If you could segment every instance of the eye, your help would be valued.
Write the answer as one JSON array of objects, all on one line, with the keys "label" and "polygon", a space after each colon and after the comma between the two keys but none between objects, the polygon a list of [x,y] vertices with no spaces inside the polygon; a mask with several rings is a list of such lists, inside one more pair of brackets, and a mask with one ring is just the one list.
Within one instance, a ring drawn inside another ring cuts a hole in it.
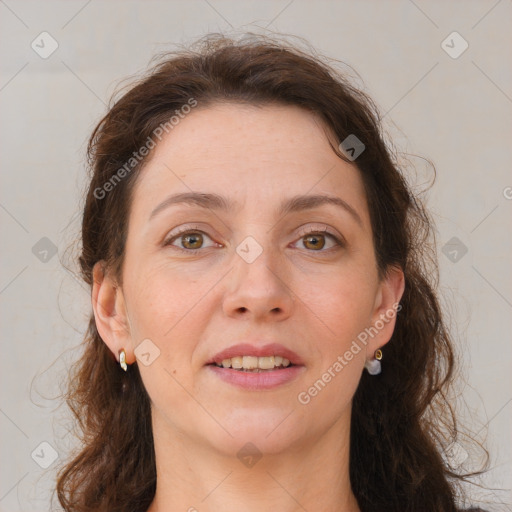
[{"label": "eye", "polygon": [[[337,236],[325,229],[320,230],[312,228],[306,228],[301,234],[301,239],[297,242],[303,241],[305,247],[314,252],[327,252],[327,250],[337,247],[342,247],[345,245]],[[326,239],[330,239],[334,245],[323,250],[326,245]]]},{"label": "eye", "polygon": [[[175,234],[168,240],[163,244],[166,246],[173,246],[180,250],[187,252],[193,252],[206,247],[203,246],[205,237],[211,240],[211,239],[207,234],[202,231],[195,229],[186,229],[188,230],[183,230]],[[177,245],[173,243],[176,239],[181,242],[181,246]],[[214,247],[213,243],[210,247]]]},{"label": "eye", "polygon": [[[192,229],[188,228],[180,231],[171,236],[164,244],[164,246],[172,246],[181,251],[191,253],[211,247],[220,247],[220,244],[216,244],[205,232],[198,229]],[[303,242],[304,247],[311,252],[326,252],[337,247],[342,247],[346,244],[327,229],[307,228],[300,233],[302,237],[295,243]],[[208,246],[204,245],[205,238],[214,242]],[[326,239],[331,241],[331,246],[326,248]],[[175,242],[179,242],[178,246]]]}]

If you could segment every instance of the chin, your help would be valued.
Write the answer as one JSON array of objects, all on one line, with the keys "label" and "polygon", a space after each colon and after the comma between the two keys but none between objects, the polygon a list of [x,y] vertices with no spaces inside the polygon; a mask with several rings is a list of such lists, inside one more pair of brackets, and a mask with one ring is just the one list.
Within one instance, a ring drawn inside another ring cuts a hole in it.
[{"label": "chin", "polygon": [[294,413],[290,414],[291,411],[271,411],[266,414],[260,410],[243,410],[223,419],[217,418],[227,431],[219,427],[215,431],[213,438],[211,430],[206,434],[212,444],[225,455],[233,456],[249,444],[246,450],[254,449],[262,454],[278,454],[291,449],[296,445],[300,445],[302,441],[302,436],[307,434],[301,431],[304,427],[296,424],[297,420]]}]

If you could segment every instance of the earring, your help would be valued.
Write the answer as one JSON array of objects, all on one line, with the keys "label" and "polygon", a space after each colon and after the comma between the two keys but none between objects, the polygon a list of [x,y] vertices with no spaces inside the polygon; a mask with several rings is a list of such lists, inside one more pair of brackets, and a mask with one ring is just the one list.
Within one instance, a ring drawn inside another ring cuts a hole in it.
[{"label": "earring", "polygon": [[126,354],[124,349],[121,349],[119,352],[119,363],[122,369],[126,372],[127,370],[126,358]]},{"label": "earring", "polygon": [[379,349],[375,351],[374,355],[374,359],[368,360],[366,361],[365,366],[366,369],[370,375],[377,375],[381,373],[381,365],[380,361],[381,361],[383,355],[381,350]]}]

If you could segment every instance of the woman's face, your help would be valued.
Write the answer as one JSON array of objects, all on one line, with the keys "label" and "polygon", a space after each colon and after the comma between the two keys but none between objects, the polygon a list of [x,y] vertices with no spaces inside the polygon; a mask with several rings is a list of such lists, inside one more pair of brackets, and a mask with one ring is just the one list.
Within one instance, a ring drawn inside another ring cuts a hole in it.
[{"label": "woman's face", "polygon": [[[382,282],[378,278],[369,214],[362,181],[355,166],[338,158],[331,149],[321,123],[311,114],[296,107],[256,106],[225,104],[191,111],[158,145],[135,185],[123,269],[123,285],[116,298],[116,315],[127,331],[111,335],[108,343],[112,350],[126,349],[128,363],[137,362],[153,408],[153,426],[157,435],[181,435],[232,456],[249,441],[261,451],[270,453],[309,445],[336,425],[348,428],[351,403],[367,358],[388,341],[395,323],[390,317],[374,337],[362,334],[399,300],[403,289],[403,276],[398,271]],[[261,372],[220,367],[209,363],[231,358],[231,366],[264,366]],[[202,200],[180,202],[171,200],[177,194],[202,194]],[[295,361],[294,367],[266,369],[280,362],[279,356]],[[311,196],[337,198],[339,203],[307,200]]]}]

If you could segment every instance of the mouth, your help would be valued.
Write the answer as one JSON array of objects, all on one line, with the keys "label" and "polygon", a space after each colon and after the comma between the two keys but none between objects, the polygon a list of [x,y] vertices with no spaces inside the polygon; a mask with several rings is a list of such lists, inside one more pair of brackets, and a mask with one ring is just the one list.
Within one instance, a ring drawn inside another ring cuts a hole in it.
[{"label": "mouth", "polygon": [[263,345],[259,344],[243,343],[232,346],[219,352],[206,362],[207,365],[213,365],[224,368],[230,368],[241,371],[273,371],[290,367],[291,366],[303,366],[303,362],[297,353],[278,343],[270,343]]},{"label": "mouth", "polygon": [[252,356],[244,355],[224,359],[219,363],[216,362],[210,363],[210,366],[215,366],[219,368],[227,368],[242,372],[255,373],[271,372],[281,370],[295,366],[290,360],[281,356]]},{"label": "mouth", "polygon": [[227,383],[248,390],[266,390],[273,389],[291,382],[298,378],[306,370],[303,361],[296,353],[280,344],[272,343],[264,345],[244,343],[233,346],[220,352],[210,359],[206,364],[212,374]]}]

